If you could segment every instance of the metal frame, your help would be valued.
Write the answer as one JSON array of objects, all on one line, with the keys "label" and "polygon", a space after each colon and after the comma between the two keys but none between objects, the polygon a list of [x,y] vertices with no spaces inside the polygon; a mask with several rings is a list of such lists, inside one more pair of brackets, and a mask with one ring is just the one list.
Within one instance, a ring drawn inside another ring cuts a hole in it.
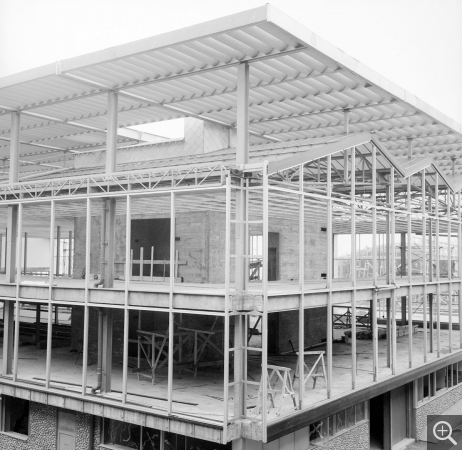
[{"label": "metal frame", "polygon": [[[234,193],[245,198],[244,215],[241,219],[245,237],[249,235],[249,224],[261,221],[250,221],[249,212],[251,207],[255,213],[261,213],[263,233],[262,332],[262,412],[261,419],[262,439],[265,440],[269,420],[267,415],[268,315],[273,296],[267,280],[268,254],[268,238],[270,218],[281,213],[280,205],[286,204],[284,210],[290,218],[299,222],[298,290],[299,338],[302,344],[304,337],[304,309],[310,305],[310,294],[326,293],[328,336],[332,336],[332,309],[336,295],[351,303],[354,318],[356,314],[356,296],[366,288],[371,292],[372,320],[373,382],[379,381],[377,325],[378,300],[386,295],[380,291],[391,292],[391,374],[397,374],[396,323],[396,297],[394,293],[400,282],[407,289],[409,318],[409,368],[413,365],[412,327],[413,293],[416,285],[431,290],[437,287],[437,324],[440,320],[439,296],[448,289],[451,294],[453,284],[462,282],[449,275],[447,280],[440,276],[438,251],[435,260],[437,268],[436,279],[426,280],[426,243],[423,239],[423,276],[421,281],[412,274],[412,241],[408,236],[407,255],[408,275],[401,281],[396,280],[394,231],[404,227],[408,235],[414,232],[413,217],[422,216],[421,231],[426,234],[426,220],[434,220],[437,246],[439,242],[439,232],[444,229],[449,230],[456,225],[460,237],[461,230],[460,203],[456,220],[451,214],[449,187],[445,186],[446,208],[444,217],[438,216],[438,209],[431,204],[441,202],[435,187],[428,211],[424,194],[418,210],[411,199],[414,187],[409,176],[405,184],[406,204],[401,206],[396,191],[404,187],[400,185],[396,186],[393,165],[389,170],[388,186],[389,204],[384,204],[378,192],[383,183],[376,165],[381,154],[377,146],[371,145],[371,199],[360,195],[360,175],[349,173],[349,193],[341,198],[336,193],[340,185],[333,182],[334,165],[339,161],[328,154],[323,161],[317,160],[317,182],[305,168],[305,164],[299,164],[291,175],[276,179],[268,174],[268,161],[245,169],[243,174],[252,170],[254,183],[244,182],[230,174],[220,174],[218,185],[178,187],[174,183],[160,189],[150,190],[143,186],[138,190],[105,191],[107,195],[126,200],[126,228],[125,259],[130,260],[130,229],[133,199],[148,197],[154,200],[168,198],[171,222],[170,237],[170,271],[174,273],[175,249],[175,220],[177,198],[182,194],[214,193],[218,205],[226,217],[224,304],[223,311],[185,310],[174,307],[174,299],[177,292],[174,277],[170,277],[168,290],[169,302],[168,309],[153,306],[140,308],[130,305],[131,288],[128,273],[130,266],[125,265],[124,304],[111,306],[124,310],[123,390],[120,403],[127,404],[128,320],[130,310],[168,311],[169,318],[168,399],[166,415],[182,415],[181,411],[175,411],[173,405],[173,336],[174,314],[183,312],[223,316],[225,325],[223,390],[224,394],[223,443],[229,438],[228,426],[241,417],[229,418],[229,388],[236,384],[237,379],[230,383],[228,372],[231,352],[236,358],[236,348],[229,347],[230,316],[244,324],[248,323],[247,315],[233,313],[231,303],[231,225],[239,226],[237,218],[233,221]],[[305,224],[312,205],[327,205],[327,277],[324,289],[313,289],[305,285]],[[338,219],[335,208],[339,205],[350,212],[350,222],[352,274],[349,286],[338,287],[333,277],[333,245],[334,225]],[[29,200],[8,200],[7,205],[18,205],[18,233],[23,228],[23,205],[38,202],[51,205],[50,242],[54,241],[57,208],[71,199],[85,200],[87,237],[91,235],[92,202],[97,201],[97,196],[87,190],[83,195],[69,197],[65,196],[39,197]],[[370,209],[371,224],[373,277],[364,283],[357,277],[355,262],[358,256],[356,238],[366,228],[357,225],[364,204]],[[377,218],[379,214],[389,216],[388,238],[390,242],[388,283],[378,276]],[[84,302],[68,302],[85,307],[82,385],[82,396],[88,395],[86,386],[88,341],[88,323],[90,307],[108,306],[90,303],[90,281],[87,277],[84,287]],[[51,310],[56,303],[53,299],[53,271],[49,270],[49,314],[46,387],[50,388],[51,360]],[[15,284],[17,316],[20,302],[38,302],[38,300],[21,298],[21,285],[21,245],[18,241],[16,262],[18,273]],[[356,345],[355,320],[352,320],[352,359],[351,363],[352,389],[358,389],[356,377]],[[327,369],[327,398],[332,397],[332,343],[328,338]],[[354,148],[350,155],[351,168],[364,171],[365,163],[356,164],[357,152]],[[89,274],[91,242],[87,238],[85,263]],[[248,346],[244,343],[240,349],[245,370]],[[261,202],[248,196],[246,192],[261,192]],[[17,380],[17,345],[16,341],[13,377]],[[437,336],[438,352],[437,357],[441,357],[442,345],[438,327]],[[429,168],[422,170],[422,186],[427,189],[426,179]],[[460,263],[461,242],[458,238],[459,269],[457,279],[462,275]],[[54,247],[50,246],[50,267],[54,266]],[[303,354],[299,356],[300,377],[303,378]],[[299,393],[299,407],[306,408],[301,389]],[[248,243],[245,241],[243,259],[248,259]],[[424,330],[426,326],[426,295],[424,294]],[[244,393],[250,382],[242,379]],[[438,187],[439,174],[434,171],[434,180]],[[180,292],[195,295],[194,288]],[[286,201],[295,198],[294,207]],[[404,226],[398,218],[407,217]],[[423,358],[427,357],[426,343]],[[459,315],[462,316],[459,299]]]}]

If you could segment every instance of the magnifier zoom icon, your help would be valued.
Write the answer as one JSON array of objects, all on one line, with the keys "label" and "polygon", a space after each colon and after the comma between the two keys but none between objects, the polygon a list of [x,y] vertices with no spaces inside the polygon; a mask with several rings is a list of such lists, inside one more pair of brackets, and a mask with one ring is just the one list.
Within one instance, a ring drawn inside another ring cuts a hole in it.
[{"label": "magnifier zoom icon", "polygon": [[436,439],[442,441],[449,440],[453,445],[457,445],[457,443],[453,437],[452,438],[452,434],[453,432],[452,427],[448,422],[444,421],[439,421],[434,425],[433,430],[433,434]]}]

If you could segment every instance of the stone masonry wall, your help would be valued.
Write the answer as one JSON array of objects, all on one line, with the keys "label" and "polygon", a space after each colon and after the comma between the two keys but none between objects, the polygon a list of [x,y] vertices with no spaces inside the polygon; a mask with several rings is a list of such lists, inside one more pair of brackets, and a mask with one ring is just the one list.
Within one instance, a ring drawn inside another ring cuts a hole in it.
[{"label": "stone masonry wall", "polygon": [[[24,440],[5,433],[0,433],[0,449],[5,450],[55,450],[57,447],[57,408],[30,401],[29,434]],[[94,443],[99,445],[99,435],[93,437],[92,428],[93,417],[87,414],[77,413],[76,450],[91,450],[90,443],[92,439]],[[95,426],[95,432],[99,432],[99,428]]]},{"label": "stone masonry wall", "polygon": [[94,420],[93,439],[93,448],[94,450],[98,450],[100,449],[101,437],[101,425],[102,421],[101,417],[94,416]]},{"label": "stone masonry wall", "polygon": [[370,448],[369,421],[363,421],[354,427],[344,431],[324,442],[322,444],[312,445],[311,448],[337,450],[369,450]]},{"label": "stone masonry wall", "polygon": [[310,448],[340,450],[367,450],[370,448],[369,427],[369,421],[364,421],[353,427],[340,433],[329,440],[325,441],[321,444],[315,445],[309,443],[309,426],[284,436],[271,442],[264,444],[260,441],[255,441],[248,439],[244,439],[243,450],[306,450]]},{"label": "stone masonry wall", "polygon": [[457,402],[462,399],[462,385],[458,385],[430,400],[418,406],[415,410],[415,424],[416,428],[415,433],[417,440],[426,440],[425,431],[427,416],[430,415],[438,415],[442,413]]},{"label": "stone masonry wall", "polygon": [[[178,213],[176,217],[176,247],[181,261],[186,261],[186,265],[179,265],[178,276],[183,277],[183,282],[210,283],[223,283],[225,276],[225,213],[210,211],[198,212]],[[283,281],[298,281],[298,233],[298,222],[282,218],[270,218],[269,231],[279,234],[279,279]],[[305,222],[305,280],[318,279],[327,271],[327,234],[321,230],[321,224]],[[75,218],[75,239],[74,278],[81,278],[85,264],[85,218]],[[125,258],[125,216],[116,216],[116,234],[115,277],[123,278]],[[95,274],[100,273],[100,218],[95,216],[92,220],[90,273]],[[165,215],[146,214],[141,217],[134,216],[133,219],[141,218],[146,219],[167,218]],[[231,227],[231,254],[234,254],[234,227]],[[234,262],[232,258],[231,263],[231,283],[234,278]],[[261,228],[253,226],[251,230],[252,234],[261,232]]]},{"label": "stone masonry wall", "polygon": [[57,436],[57,411],[55,407],[44,405],[38,403],[30,402],[29,430],[29,435],[26,440],[20,439],[7,434],[0,434],[0,448],[3,450],[51,450],[56,448]]}]

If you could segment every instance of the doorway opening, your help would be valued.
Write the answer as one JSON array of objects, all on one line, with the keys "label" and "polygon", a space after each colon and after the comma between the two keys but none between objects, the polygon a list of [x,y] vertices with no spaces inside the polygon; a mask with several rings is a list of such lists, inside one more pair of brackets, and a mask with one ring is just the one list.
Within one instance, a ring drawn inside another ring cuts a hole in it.
[{"label": "doorway opening", "polygon": [[370,448],[375,450],[378,449],[384,449],[384,395],[380,395],[375,397],[370,400]]}]

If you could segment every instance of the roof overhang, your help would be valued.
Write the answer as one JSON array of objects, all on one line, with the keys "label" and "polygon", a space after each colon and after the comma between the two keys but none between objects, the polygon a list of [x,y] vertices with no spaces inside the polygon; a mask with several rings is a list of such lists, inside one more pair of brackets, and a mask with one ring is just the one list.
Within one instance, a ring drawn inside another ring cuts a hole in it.
[{"label": "roof overhang", "polygon": [[[350,110],[350,133],[373,133],[375,141],[394,157],[406,156],[409,137],[413,140],[413,156],[434,158],[444,174],[452,173],[452,158],[456,158],[455,173],[462,173],[462,126],[427,104],[346,54],[272,6],[267,5],[171,32],[50,64],[0,79],[0,156],[7,159],[11,110],[23,112],[21,136],[24,144],[22,173],[32,170],[30,160],[57,165],[63,163],[64,153],[75,153],[103,147],[105,143],[107,93],[113,89],[119,92],[118,128],[123,129],[139,124],[190,116],[232,128],[236,126],[237,67],[243,63],[250,64],[250,90],[249,111],[251,144],[259,144],[341,136],[344,132],[344,110]],[[120,135],[119,146],[136,145],[140,142]]]}]

